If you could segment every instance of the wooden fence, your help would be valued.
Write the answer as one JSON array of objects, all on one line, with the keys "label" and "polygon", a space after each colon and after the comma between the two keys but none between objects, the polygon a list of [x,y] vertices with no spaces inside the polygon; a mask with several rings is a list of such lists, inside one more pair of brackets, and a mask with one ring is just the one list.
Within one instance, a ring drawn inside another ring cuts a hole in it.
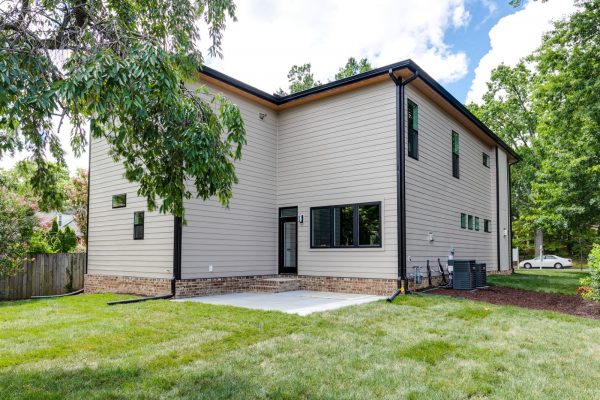
[{"label": "wooden fence", "polygon": [[32,255],[33,261],[25,263],[22,270],[14,276],[0,278],[0,300],[11,300],[28,299],[32,296],[64,294],[83,288],[84,275],[86,271],[86,260],[85,253],[71,253],[67,254],[42,254]]}]

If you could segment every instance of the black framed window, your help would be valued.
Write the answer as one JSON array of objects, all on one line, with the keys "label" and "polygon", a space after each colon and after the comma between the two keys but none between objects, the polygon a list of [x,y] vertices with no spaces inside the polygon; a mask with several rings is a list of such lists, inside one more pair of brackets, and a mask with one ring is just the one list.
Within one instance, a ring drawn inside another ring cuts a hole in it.
[{"label": "black framed window", "polygon": [[480,230],[479,217],[476,216],[475,219],[474,223],[475,229],[475,231],[479,231]]},{"label": "black framed window", "polygon": [[484,231],[488,233],[491,233],[491,221],[487,219],[484,219]]},{"label": "black framed window", "polygon": [[462,229],[466,229],[466,217],[467,217],[465,213],[461,213],[461,227]]},{"label": "black framed window", "polygon": [[127,194],[119,194],[117,195],[113,195],[112,198],[112,208],[121,208],[126,207]]},{"label": "black framed window", "polygon": [[418,160],[418,106],[409,99],[407,103],[408,107],[408,155],[413,158]]},{"label": "black framed window", "polygon": [[483,161],[483,165],[489,168],[490,168],[490,158],[488,154],[486,153],[482,153]]},{"label": "black framed window", "polygon": [[337,248],[360,247],[381,247],[381,203],[361,203],[311,208],[310,212],[311,218],[311,248]]},{"label": "black framed window", "polygon": [[134,235],[133,239],[136,240],[140,240],[144,239],[144,212],[142,211],[137,211],[139,212],[134,212]]},{"label": "black framed window", "polygon": [[468,228],[469,230],[473,230],[473,217],[472,215],[468,215]]},{"label": "black framed window", "polygon": [[459,168],[459,134],[453,131],[452,134],[452,173],[453,177],[458,178],[460,177]]}]

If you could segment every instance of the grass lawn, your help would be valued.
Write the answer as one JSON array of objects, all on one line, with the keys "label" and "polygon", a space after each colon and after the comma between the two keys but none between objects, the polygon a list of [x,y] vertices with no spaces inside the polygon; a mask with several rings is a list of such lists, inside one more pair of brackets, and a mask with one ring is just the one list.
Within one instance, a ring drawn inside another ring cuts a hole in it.
[{"label": "grass lawn", "polygon": [[83,295],[69,298],[0,303],[0,398],[5,399],[86,399],[223,398],[248,399],[349,398],[353,399],[406,398],[439,399],[486,398],[537,399],[600,399],[600,321],[553,313],[431,296],[399,298],[395,304],[378,302],[305,317],[222,306],[156,301],[108,307],[104,302],[125,297],[113,295]]},{"label": "grass lawn", "polygon": [[588,272],[582,272],[578,270],[570,269],[557,270],[551,269],[528,269],[518,269],[514,274],[508,275],[492,275],[487,278],[488,283],[495,285],[542,292],[575,295],[577,287],[580,286],[579,279],[588,275]]}]

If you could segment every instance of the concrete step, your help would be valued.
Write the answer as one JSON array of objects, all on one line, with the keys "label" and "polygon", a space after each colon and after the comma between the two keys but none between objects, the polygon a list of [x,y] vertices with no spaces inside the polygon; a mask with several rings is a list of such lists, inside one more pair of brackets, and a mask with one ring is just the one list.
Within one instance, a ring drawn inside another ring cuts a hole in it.
[{"label": "concrete step", "polygon": [[290,277],[276,277],[272,278],[257,279],[254,283],[251,284],[250,291],[261,292],[276,293],[299,290],[300,286],[300,280],[296,278]]}]

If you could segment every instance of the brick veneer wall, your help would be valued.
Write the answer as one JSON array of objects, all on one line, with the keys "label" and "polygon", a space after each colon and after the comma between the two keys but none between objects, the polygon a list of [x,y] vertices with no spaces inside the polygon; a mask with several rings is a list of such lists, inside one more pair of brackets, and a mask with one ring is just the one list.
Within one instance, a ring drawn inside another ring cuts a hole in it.
[{"label": "brick veneer wall", "polygon": [[162,278],[128,277],[130,276],[100,275],[86,274],[84,278],[84,293],[103,293],[107,292],[129,294],[133,294],[143,296],[153,296],[171,294],[171,280]]},{"label": "brick veneer wall", "polygon": [[265,275],[263,276],[222,277],[209,278],[185,279],[176,281],[176,297],[186,297],[219,294],[233,293],[250,291],[256,287],[256,282],[262,279],[275,277],[278,275]]},{"label": "brick veneer wall", "polygon": [[361,278],[339,277],[315,276],[299,275],[301,290],[308,290],[334,292],[352,293],[382,295],[391,295],[396,289],[397,283],[396,279],[383,279]]}]

